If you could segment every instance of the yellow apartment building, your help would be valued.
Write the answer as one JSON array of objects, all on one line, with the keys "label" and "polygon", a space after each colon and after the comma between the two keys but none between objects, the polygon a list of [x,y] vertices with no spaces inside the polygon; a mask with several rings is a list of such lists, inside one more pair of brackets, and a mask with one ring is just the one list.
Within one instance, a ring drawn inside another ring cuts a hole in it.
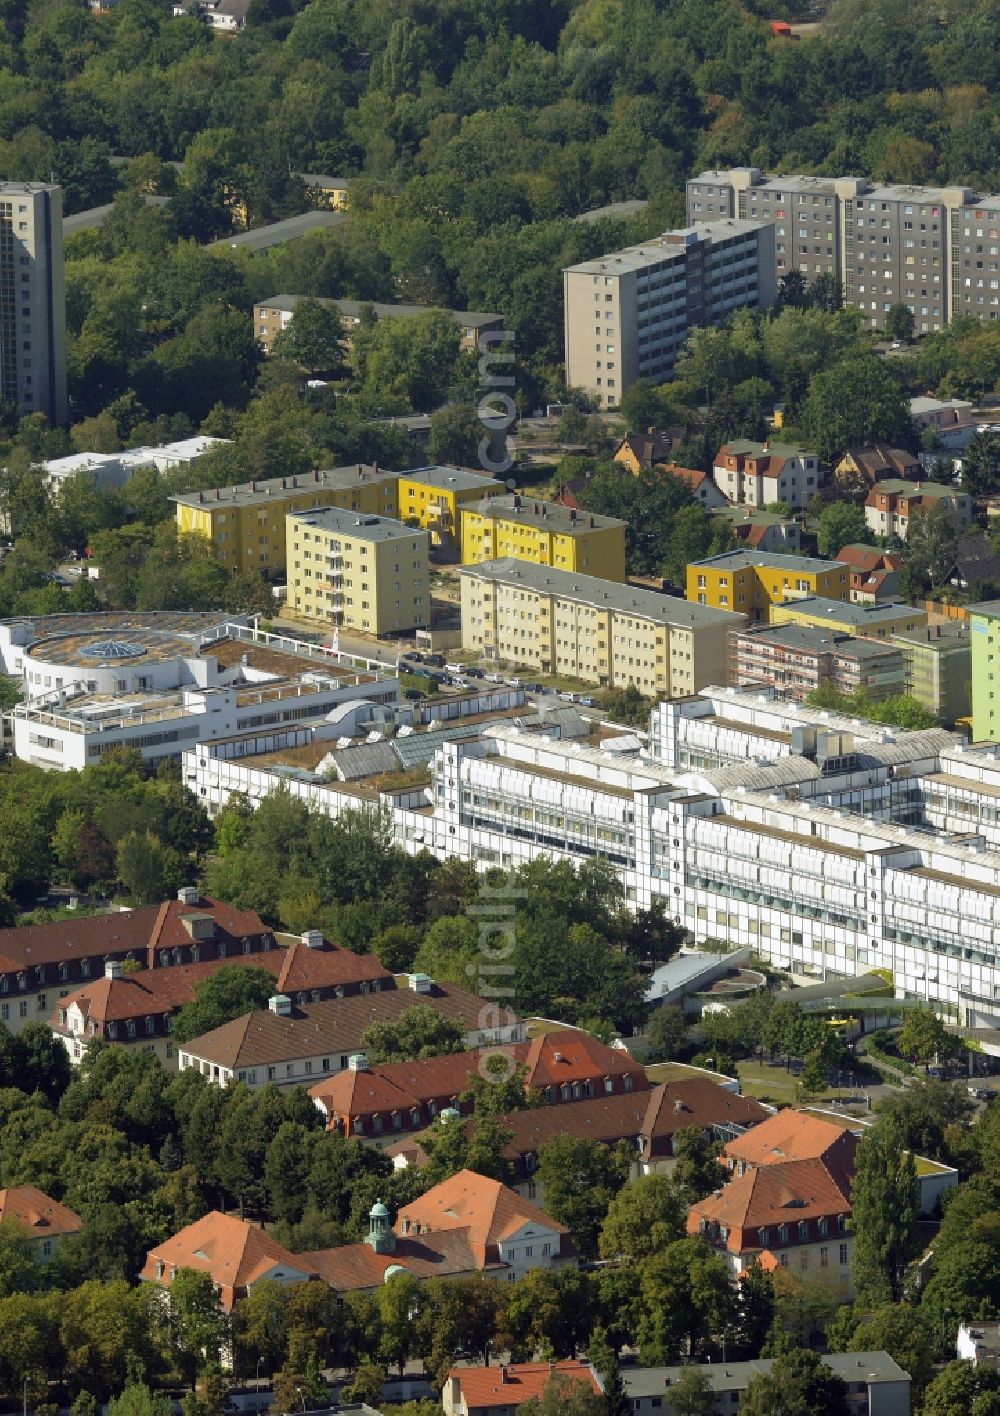
[{"label": "yellow apartment building", "polygon": [[298,173],[297,175],[306,187],[308,196],[316,207],[324,207],[332,210],[343,211],[347,209],[349,178],[324,174],[310,173]]},{"label": "yellow apartment building", "polygon": [[295,616],[379,635],[397,633],[430,623],[429,555],[430,533],[381,516],[327,507],[289,514],[286,519],[287,551],[287,611]]},{"label": "yellow apartment building", "polygon": [[850,591],[850,567],[839,562],[810,557],[751,551],[740,549],[688,564],[687,569],[686,598],[691,602],[746,615],[751,623],[767,623],[771,606],[808,596],[821,596],[832,601],[847,601]]},{"label": "yellow apartment building", "polygon": [[412,522],[429,531],[434,545],[448,546],[460,544],[460,521],[463,509],[481,501],[484,496],[504,493],[504,485],[500,481],[464,468],[445,466],[429,466],[400,473],[398,485],[398,515],[401,520]]},{"label": "yellow apartment building", "polygon": [[461,519],[461,562],[465,566],[507,557],[618,582],[625,581],[625,522],[514,494],[493,497],[463,508]]},{"label": "yellow apartment building", "polygon": [[889,640],[896,634],[910,634],[925,630],[928,622],[927,611],[902,603],[877,604],[850,602],[844,603],[832,598],[808,597],[795,602],[773,605],[769,622],[773,624],[793,624],[822,627],[834,633]]},{"label": "yellow apartment building", "polygon": [[286,565],[286,515],[327,505],[365,514],[396,518],[398,473],[363,464],[358,465],[251,482],[174,496],[178,532],[202,534],[211,542],[221,562],[232,572],[258,571],[271,578],[284,572]]},{"label": "yellow apartment building", "polygon": [[689,695],[708,685],[726,683],[728,636],[732,630],[746,627],[746,617],[612,581],[536,565],[526,561],[495,560],[460,569],[463,648],[487,660],[524,667],[540,674],[566,676],[609,688],[635,687],[645,695]]}]

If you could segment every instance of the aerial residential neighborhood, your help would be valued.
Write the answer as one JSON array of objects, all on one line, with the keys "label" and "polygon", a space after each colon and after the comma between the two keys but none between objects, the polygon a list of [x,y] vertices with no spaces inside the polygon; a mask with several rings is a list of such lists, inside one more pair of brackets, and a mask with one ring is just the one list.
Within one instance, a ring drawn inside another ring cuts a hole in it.
[{"label": "aerial residential neighborhood", "polygon": [[67,1416],[998,1416],[1000,1397],[1000,60],[986,0],[789,0],[772,12],[743,1],[363,6],[334,0],[9,0],[0,29],[0,1384],[0,1415]]}]

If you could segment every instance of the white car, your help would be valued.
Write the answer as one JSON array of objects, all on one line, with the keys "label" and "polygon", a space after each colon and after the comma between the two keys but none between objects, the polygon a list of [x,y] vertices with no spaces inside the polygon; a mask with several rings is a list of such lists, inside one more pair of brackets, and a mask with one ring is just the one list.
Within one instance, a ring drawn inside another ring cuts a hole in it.
[{"label": "white car", "polygon": [[464,674],[465,670],[465,666],[463,664],[455,662],[446,662],[444,666],[445,669],[448,673],[460,675]]}]

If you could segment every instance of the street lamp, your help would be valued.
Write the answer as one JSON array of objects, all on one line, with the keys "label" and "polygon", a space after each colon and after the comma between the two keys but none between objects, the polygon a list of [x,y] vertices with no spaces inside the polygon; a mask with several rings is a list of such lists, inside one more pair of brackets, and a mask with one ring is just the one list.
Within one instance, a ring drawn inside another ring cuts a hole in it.
[{"label": "street lamp", "polygon": [[304,1414],[306,1411],[306,1404],[304,1395],[302,1390],[299,1386],[295,1388],[299,1396],[302,1403],[302,1410]]},{"label": "street lamp", "polygon": [[257,1416],[259,1416],[260,1408],[260,1394],[259,1390],[260,1372],[261,1363],[263,1359],[259,1356],[256,1363],[255,1384],[255,1405],[254,1409]]}]

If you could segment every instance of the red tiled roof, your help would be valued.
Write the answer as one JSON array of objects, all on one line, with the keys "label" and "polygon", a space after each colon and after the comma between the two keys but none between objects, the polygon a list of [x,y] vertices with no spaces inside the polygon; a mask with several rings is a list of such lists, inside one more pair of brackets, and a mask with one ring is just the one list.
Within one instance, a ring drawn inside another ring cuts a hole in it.
[{"label": "red tiled roof", "polygon": [[430,1100],[457,1096],[467,1089],[482,1057],[501,1050],[519,1064],[526,1061],[529,1043],[507,1045],[500,1049],[483,1049],[403,1062],[373,1066],[361,1072],[347,1071],[317,1083],[308,1093],[328,1115],[353,1116],[386,1109],[388,1102],[392,1099],[391,1109],[423,1104]]},{"label": "red tiled roof", "polygon": [[49,1026],[60,1032],[67,1031],[59,1022],[60,1014],[76,1003],[85,1018],[101,1024],[172,1012],[194,999],[196,986],[221,969],[238,965],[262,969],[276,978],[283,957],[274,951],[172,967],[162,967],[127,973],[116,979],[102,977],[84,985],[58,1000],[58,1007],[49,1018]]},{"label": "red tiled roof", "polygon": [[690,491],[695,492],[708,479],[708,474],[699,470],[684,467],[678,464],[668,462],[661,464],[663,470],[680,479],[687,485]]},{"label": "red tiled roof", "polygon": [[535,1398],[541,1398],[549,1381],[557,1374],[571,1382],[580,1382],[599,1395],[604,1390],[590,1363],[582,1360],[571,1359],[549,1363],[526,1363],[484,1367],[452,1368],[448,1374],[448,1380],[456,1379],[460,1385],[462,1406],[470,1416],[475,1412],[522,1405]]},{"label": "red tiled roof", "polygon": [[337,1293],[376,1288],[385,1282],[387,1271],[394,1268],[404,1269],[418,1278],[453,1277],[503,1267],[497,1263],[478,1265],[468,1241],[468,1230],[459,1230],[416,1237],[398,1237],[393,1253],[377,1254],[371,1246],[364,1242],[298,1255],[299,1260],[314,1269]]},{"label": "red tiled roof", "polygon": [[33,1238],[45,1238],[79,1233],[83,1223],[78,1215],[67,1207],[53,1200],[34,1185],[20,1185],[0,1190],[0,1221],[13,1219]]},{"label": "red tiled roof", "polygon": [[821,1118],[786,1108],[776,1113],[748,1132],[727,1143],[724,1153],[728,1160],[748,1166],[769,1166],[792,1161],[821,1159],[832,1174],[839,1179],[847,1194],[854,1171],[858,1138],[853,1132]]},{"label": "red tiled roof", "polygon": [[[278,1276],[304,1280],[318,1276],[316,1270],[301,1256],[295,1256],[261,1230],[235,1217],[212,1211],[149,1251],[140,1277],[166,1286],[176,1269],[187,1268],[209,1273],[220,1290],[224,1309],[231,1312],[235,1300],[244,1294],[250,1285],[261,1278]],[[164,1265],[164,1275],[157,1277],[157,1263]]]},{"label": "red tiled roof", "polygon": [[286,1062],[328,1051],[342,1055],[361,1050],[363,1033],[374,1023],[395,1022],[409,1007],[426,1006],[460,1023],[468,1032],[477,1031],[485,1004],[471,993],[452,984],[435,984],[428,994],[393,988],[293,1007],[289,1014],[278,1014],[265,1010],[255,1011],[223,1025],[184,1045],[183,1051],[225,1069]]},{"label": "red tiled roof", "polygon": [[478,1268],[482,1267],[500,1241],[527,1226],[536,1225],[545,1230],[568,1236],[569,1231],[534,1205],[500,1182],[468,1170],[462,1170],[398,1211],[396,1229],[401,1235],[407,1233],[407,1225],[425,1230],[435,1236],[444,1232],[459,1230],[466,1232]]},{"label": "red tiled roof", "polygon": [[902,557],[897,553],[886,551],[880,548],[858,543],[853,543],[842,547],[835,558],[842,563],[847,564],[856,570],[869,571],[884,569],[899,569],[902,564]]},{"label": "red tiled roof", "polygon": [[633,1078],[633,1092],[646,1092],[650,1086],[644,1070],[625,1050],[611,1048],[586,1034],[568,1028],[525,1043],[411,1061],[375,1066],[363,1072],[343,1072],[312,1087],[309,1094],[329,1116],[360,1116],[387,1109],[394,1110],[423,1105],[432,1100],[453,1099],[466,1091],[483,1058],[501,1051],[526,1068],[526,1084],[536,1089],[628,1076]]},{"label": "red tiled roof", "polygon": [[597,1077],[634,1076],[634,1090],[648,1090],[650,1085],[644,1069],[626,1050],[610,1047],[585,1032],[566,1030],[535,1037],[530,1044],[526,1061],[528,1082],[537,1089]]},{"label": "red tiled roof", "polygon": [[756,1236],[750,1238],[745,1231],[785,1224],[790,1228],[810,1219],[834,1218],[851,1212],[849,1189],[844,1190],[820,1159],[805,1159],[754,1168],[732,1180],[717,1193],[693,1205],[688,1214],[687,1233],[699,1234],[702,1221],[716,1224],[727,1229],[726,1248],[735,1254],[757,1247]]},{"label": "red tiled roof", "polygon": [[289,994],[352,984],[382,980],[385,987],[394,976],[373,954],[359,954],[328,941],[319,949],[311,948],[300,939],[296,939],[287,947],[277,979],[279,991]]},{"label": "red tiled roof", "polygon": [[190,947],[192,940],[182,921],[185,915],[211,914],[216,924],[216,939],[231,941],[272,934],[255,912],[238,910],[205,896],[194,906],[174,900],[161,905],[0,930],[0,972],[15,971],[48,963],[58,963],[83,957],[122,957],[131,954],[151,968],[156,965],[155,951],[160,948]]},{"label": "red tiled roof", "polygon": [[[194,999],[196,986],[222,968],[237,966],[260,968],[274,977],[276,992],[328,992],[337,987],[353,987],[361,982],[380,980],[384,988],[395,989],[394,977],[372,955],[360,956],[333,944],[316,951],[297,940],[289,948],[239,954],[182,965],[139,970],[114,980],[103,976],[82,985],[62,998],[48,1021],[55,1031],[66,1032],[58,1017],[73,1004],[77,1004],[85,1018],[101,1024],[171,1013]],[[310,956],[303,961],[299,950]]]},{"label": "red tiled roof", "polygon": [[650,1091],[597,1097],[553,1107],[543,1107],[512,1113],[504,1118],[503,1127],[512,1135],[503,1152],[510,1161],[535,1152],[554,1136],[565,1134],[597,1140],[605,1144],[641,1138],[647,1143],[642,1155],[669,1154],[668,1140],[678,1131],[693,1126],[706,1131],[715,1125],[732,1124],[752,1126],[770,1116],[769,1111],[753,1098],[737,1095],[706,1079],[697,1078],[660,1084]]}]

